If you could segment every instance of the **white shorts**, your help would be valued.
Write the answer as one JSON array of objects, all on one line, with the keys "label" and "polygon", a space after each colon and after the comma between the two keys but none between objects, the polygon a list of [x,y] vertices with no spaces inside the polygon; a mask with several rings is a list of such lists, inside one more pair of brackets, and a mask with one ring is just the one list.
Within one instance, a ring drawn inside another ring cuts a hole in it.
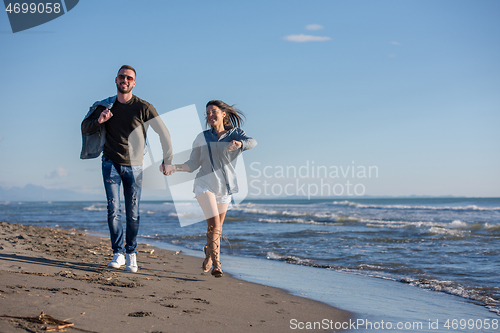
[{"label": "white shorts", "polygon": [[[231,203],[231,195],[218,195],[214,193],[215,197],[216,195],[216,202],[219,203]],[[195,196],[195,197],[205,192],[209,192],[213,193],[211,190],[203,188],[200,186],[196,186],[194,190]]]}]

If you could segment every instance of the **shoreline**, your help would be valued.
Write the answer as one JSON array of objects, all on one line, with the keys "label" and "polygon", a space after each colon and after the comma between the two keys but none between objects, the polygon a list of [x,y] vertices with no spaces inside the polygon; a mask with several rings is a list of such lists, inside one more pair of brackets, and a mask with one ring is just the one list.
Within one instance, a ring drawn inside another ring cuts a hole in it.
[{"label": "shoreline", "polygon": [[[324,269],[315,267],[296,265],[280,261],[241,257],[221,254],[225,269],[238,279],[283,289],[292,294],[321,302],[348,311],[353,315],[349,326],[345,326],[349,331],[376,332],[393,332],[398,329],[408,331],[411,325],[411,331],[420,332],[468,332],[456,323],[466,320],[470,332],[470,320],[474,320],[474,328],[481,332],[494,332],[492,322],[497,328],[500,323],[498,314],[484,306],[454,295],[420,288],[409,284],[387,279]],[[157,247],[184,252],[188,255],[202,257],[201,252],[168,243],[152,242]],[[309,331],[306,329],[297,329],[294,331]],[[490,329],[483,329],[489,325]]]},{"label": "shoreline", "polygon": [[124,268],[118,269],[108,269],[105,264],[113,258],[108,239],[85,234],[76,230],[57,229],[0,222],[0,332],[42,332],[48,326],[57,328],[57,324],[40,324],[28,321],[27,317],[37,317],[42,312],[57,319],[75,325],[64,329],[92,332],[167,332],[172,331],[199,332],[256,332],[293,332],[291,322],[294,318],[301,322],[317,322],[327,318],[333,322],[345,322],[352,318],[352,313],[335,308],[325,303],[290,294],[281,289],[238,279],[227,274],[220,279],[201,273],[201,259],[179,252],[171,251],[141,243],[138,247],[138,263],[140,268],[137,273],[126,272]]}]

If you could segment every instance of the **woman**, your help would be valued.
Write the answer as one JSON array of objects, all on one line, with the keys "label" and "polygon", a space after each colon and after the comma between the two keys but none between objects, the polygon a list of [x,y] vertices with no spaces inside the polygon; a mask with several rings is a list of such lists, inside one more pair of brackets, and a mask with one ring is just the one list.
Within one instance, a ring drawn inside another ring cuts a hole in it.
[{"label": "woman", "polygon": [[247,136],[240,127],[243,123],[243,112],[219,100],[212,100],[206,104],[206,124],[211,128],[198,135],[193,144],[193,148],[189,160],[181,165],[175,165],[177,171],[193,172],[199,168],[194,184],[194,191],[196,198],[204,213],[207,223],[207,243],[204,250],[206,256],[202,266],[203,272],[208,272],[212,268],[212,275],[220,278],[223,274],[219,258],[220,252],[220,239],[222,235],[222,228],[224,220],[232,194],[238,192],[237,180],[235,168],[236,159],[243,151],[253,148],[256,144],[256,140]]}]

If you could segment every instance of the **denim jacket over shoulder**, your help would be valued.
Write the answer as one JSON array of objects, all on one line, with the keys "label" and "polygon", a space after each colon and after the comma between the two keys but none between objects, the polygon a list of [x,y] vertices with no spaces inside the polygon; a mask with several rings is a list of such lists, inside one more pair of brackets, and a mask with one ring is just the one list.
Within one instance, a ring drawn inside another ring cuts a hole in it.
[{"label": "denim jacket over shoulder", "polygon": [[[193,143],[193,147],[190,158],[187,162],[192,173],[199,168],[201,168],[197,174],[194,186],[199,186],[211,189],[214,193],[223,194],[232,194],[238,192],[238,188],[236,170],[236,165],[237,157],[244,151],[255,147],[257,143],[256,140],[250,137],[240,128],[232,128],[219,138],[215,130],[210,129],[200,133]],[[228,151],[227,148],[233,140],[240,141],[242,144],[241,148],[233,151]]]},{"label": "denim jacket over shoulder", "polygon": [[[105,141],[106,133],[104,125],[101,125],[95,132],[89,133],[82,133],[82,149],[80,157],[82,159],[87,159],[96,158],[102,153]],[[117,96],[109,97],[103,100],[95,102],[91,107],[89,111],[84,118],[84,120],[93,114],[97,107],[102,106],[106,108],[111,109],[116,100]]]}]

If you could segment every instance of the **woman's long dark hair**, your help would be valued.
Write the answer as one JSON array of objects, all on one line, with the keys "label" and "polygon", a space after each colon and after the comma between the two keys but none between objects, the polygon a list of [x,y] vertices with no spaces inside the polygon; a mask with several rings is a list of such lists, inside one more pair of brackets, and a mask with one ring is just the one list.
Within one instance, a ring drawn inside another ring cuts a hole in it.
[{"label": "woman's long dark hair", "polygon": [[[221,111],[227,113],[223,120],[224,127],[234,128],[235,127],[240,127],[243,125],[245,116],[243,112],[233,106],[230,106],[224,102],[220,100],[212,100],[207,103],[206,108],[211,105],[217,106]],[[207,127],[211,126],[206,122]]]}]

